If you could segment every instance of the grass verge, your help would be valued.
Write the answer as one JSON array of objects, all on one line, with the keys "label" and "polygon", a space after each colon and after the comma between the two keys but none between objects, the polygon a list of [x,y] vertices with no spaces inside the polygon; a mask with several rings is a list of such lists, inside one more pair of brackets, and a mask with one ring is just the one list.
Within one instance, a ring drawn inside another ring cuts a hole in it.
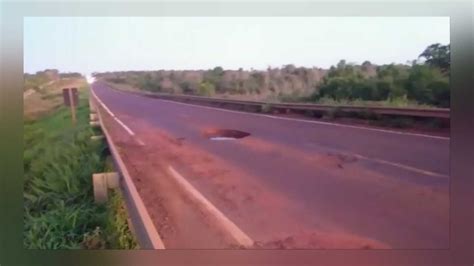
[{"label": "grass verge", "polygon": [[375,107],[385,107],[408,108],[436,108],[436,106],[427,105],[418,103],[414,101],[409,100],[405,97],[383,100],[385,101],[371,101],[358,99],[350,100],[335,100],[331,98],[324,97],[315,101],[307,100],[303,100],[303,102],[306,102],[318,104],[339,106],[343,105],[348,106],[352,106]]},{"label": "grass verge", "polygon": [[32,249],[99,249],[103,248],[126,249],[138,248],[136,242],[128,227],[126,214],[122,198],[119,193],[114,192],[105,205],[95,205],[93,198],[93,192],[91,176],[96,172],[110,171],[110,164],[106,164],[106,147],[104,143],[91,141],[90,137],[93,133],[88,124],[89,110],[87,100],[89,91],[85,88],[80,88],[80,101],[77,111],[77,124],[74,128],[71,124],[69,109],[61,106],[54,112],[33,120],[27,120],[24,125],[24,247]]}]

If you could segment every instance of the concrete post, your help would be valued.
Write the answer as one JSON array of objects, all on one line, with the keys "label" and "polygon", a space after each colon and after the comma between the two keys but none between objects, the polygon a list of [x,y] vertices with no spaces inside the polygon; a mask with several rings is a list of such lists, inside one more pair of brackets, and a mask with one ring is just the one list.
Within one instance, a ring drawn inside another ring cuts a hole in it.
[{"label": "concrete post", "polygon": [[93,184],[94,198],[95,202],[100,204],[106,202],[108,198],[108,189],[117,189],[119,186],[119,177],[118,173],[114,172],[109,172],[111,173],[99,173],[93,174],[92,178],[93,180]]}]

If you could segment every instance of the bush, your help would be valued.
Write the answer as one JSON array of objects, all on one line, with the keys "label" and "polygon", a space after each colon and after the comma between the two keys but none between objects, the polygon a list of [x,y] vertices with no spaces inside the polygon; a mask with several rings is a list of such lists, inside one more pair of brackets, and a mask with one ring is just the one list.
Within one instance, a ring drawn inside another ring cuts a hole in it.
[{"label": "bush", "polygon": [[449,77],[439,68],[430,65],[416,64],[412,66],[402,65],[396,65],[378,66],[376,75],[371,77],[364,76],[363,67],[347,64],[343,60],[335,67],[331,67],[320,86],[319,90],[313,94],[312,99],[318,101],[325,98],[331,98],[337,101],[348,100],[350,101],[358,99],[365,101],[397,101],[404,98],[409,101],[424,105],[432,105],[442,107],[449,107],[450,103]]},{"label": "bush", "polygon": [[450,87],[448,82],[443,80],[439,80],[433,82],[428,85],[428,89],[432,92],[433,96],[433,99],[432,104],[437,105],[435,106],[443,107],[447,108],[450,107]]},{"label": "bush", "polygon": [[199,95],[204,96],[211,96],[215,94],[215,88],[214,84],[213,84],[209,82],[205,81],[206,82],[201,82],[199,86],[199,92],[198,90]]}]

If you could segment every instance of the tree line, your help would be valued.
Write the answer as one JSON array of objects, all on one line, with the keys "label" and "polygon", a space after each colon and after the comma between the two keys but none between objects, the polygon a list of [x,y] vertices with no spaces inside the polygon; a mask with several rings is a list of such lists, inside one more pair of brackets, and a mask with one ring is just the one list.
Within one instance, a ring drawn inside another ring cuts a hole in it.
[{"label": "tree line", "polygon": [[429,46],[415,59],[408,64],[398,64],[376,65],[366,61],[361,64],[348,63],[344,60],[340,60],[338,64],[328,69],[317,68],[297,67],[291,64],[276,68],[269,68],[265,70],[224,70],[221,66],[208,70],[181,70],[135,71],[96,73],[95,75],[111,82],[128,84],[144,90],[159,92],[211,96],[235,96],[267,101],[302,101],[319,102],[329,99],[336,101],[410,101],[425,105],[444,107],[450,107],[450,90],[449,86],[450,64],[450,45],[444,45],[437,43]]},{"label": "tree line", "polygon": [[324,78],[319,88],[313,95],[313,99],[317,100],[323,97],[328,97],[337,100],[347,99],[351,100],[356,99],[375,101],[393,100],[402,98],[415,101],[422,104],[444,107],[450,107],[450,88],[449,84],[450,62],[450,50],[449,45],[432,44],[421,53],[419,57],[424,62],[413,61],[411,65],[394,64],[378,66],[373,74],[367,71],[371,67],[371,63],[367,61],[360,65],[347,64],[343,59],[335,66],[331,67],[327,74]]}]

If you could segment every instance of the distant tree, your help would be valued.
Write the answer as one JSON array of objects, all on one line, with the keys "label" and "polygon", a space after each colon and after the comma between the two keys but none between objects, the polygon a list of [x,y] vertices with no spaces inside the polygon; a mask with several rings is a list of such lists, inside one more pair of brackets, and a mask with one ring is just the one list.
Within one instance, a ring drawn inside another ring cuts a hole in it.
[{"label": "distant tree", "polygon": [[362,70],[364,71],[368,71],[369,69],[372,65],[370,61],[364,61],[361,66]]},{"label": "distant tree", "polygon": [[346,60],[340,60],[337,65],[337,69],[344,69],[346,65]]},{"label": "distant tree", "polygon": [[443,73],[449,73],[450,67],[450,45],[442,45],[438,43],[428,46],[419,56],[419,58],[424,58],[426,63],[427,64],[431,66],[440,68],[441,69]]},{"label": "distant tree", "polygon": [[220,77],[223,76],[224,72],[223,68],[219,66],[216,67],[212,70],[213,74]]},{"label": "distant tree", "polygon": [[450,88],[449,84],[450,83],[445,80],[438,80],[433,82],[428,85],[428,89],[432,92],[433,96],[433,100],[432,104],[433,104],[440,107],[450,107]]},{"label": "distant tree", "polygon": [[444,108],[449,106],[449,80],[442,74],[440,69],[424,65],[417,65],[412,67],[406,83],[406,87],[409,99],[415,100],[420,103],[426,104],[437,105],[442,104]]},{"label": "distant tree", "polygon": [[138,86],[143,89],[145,90],[152,91],[162,91],[159,80],[155,80],[151,73],[146,73],[146,74],[139,77],[138,82]]},{"label": "distant tree", "polygon": [[283,71],[286,73],[290,74],[294,74],[296,70],[296,67],[292,64],[287,64],[289,65],[285,65],[283,68]]},{"label": "distant tree", "polygon": [[62,78],[81,78],[82,76],[82,74],[75,72],[71,72],[67,73],[61,73],[58,75]]},{"label": "distant tree", "polygon": [[265,74],[262,72],[255,72],[251,74],[251,78],[255,79],[259,87],[260,85],[260,87],[264,86],[265,78]]},{"label": "distant tree", "polygon": [[214,95],[215,91],[215,85],[207,81],[203,81],[205,82],[201,82],[199,86],[199,95],[204,96],[210,96]]},{"label": "distant tree", "polygon": [[374,94],[374,100],[383,100],[388,99],[391,95],[392,91],[394,91],[394,87],[393,82],[392,82],[389,80],[378,80],[377,82],[376,80],[375,86],[376,88]]},{"label": "distant tree", "polygon": [[169,74],[169,79],[171,82],[175,82],[177,79],[177,74],[176,76],[175,71],[171,70]]},{"label": "distant tree", "polygon": [[218,87],[221,82],[222,78],[224,74],[224,71],[222,67],[218,66],[211,70],[205,72],[204,75],[204,81],[213,84],[214,87]]},{"label": "distant tree", "polygon": [[192,84],[188,81],[184,81],[179,84],[179,85],[181,88],[183,93],[188,94],[193,94],[196,92],[193,89]]},{"label": "distant tree", "polygon": [[260,92],[261,87],[263,83],[263,76],[259,75],[261,74],[253,73],[250,78],[246,80],[243,86],[246,90],[246,91],[251,93],[255,93],[259,94]]}]

